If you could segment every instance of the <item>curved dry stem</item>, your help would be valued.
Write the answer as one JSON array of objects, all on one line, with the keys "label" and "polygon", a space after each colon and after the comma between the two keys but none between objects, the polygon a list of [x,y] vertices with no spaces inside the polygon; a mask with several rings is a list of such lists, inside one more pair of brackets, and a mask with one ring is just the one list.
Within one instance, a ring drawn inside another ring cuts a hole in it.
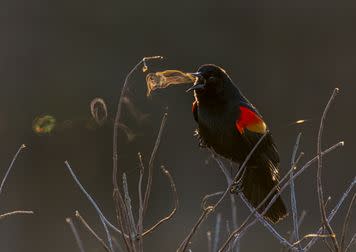
[{"label": "curved dry stem", "polygon": [[[201,215],[198,220],[193,227],[188,235],[184,240],[179,247],[177,251],[185,251],[192,237],[196,232],[200,225],[208,215],[214,211],[221,203],[225,197],[231,189],[230,189],[238,179],[241,173],[242,172],[243,172],[246,165],[249,160],[257,148],[263,140],[268,133],[268,131],[266,131],[266,133],[262,135],[258,141],[247,156],[244,161],[236,175],[232,181],[232,182],[226,189],[223,194],[216,203],[212,206],[204,207]],[[217,162],[222,164],[220,165],[223,165],[220,160],[215,157],[215,154],[213,150],[209,150],[213,153],[213,157],[216,161]]]},{"label": "curved dry stem", "polygon": [[203,209],[203,211],[202,213],[193,227],[190,231],[188,235],[181,244],[177,250],[177,252],[183,252],[187,250],[189,244],[191,239],[198,229],[201,224],[206,218],[213,210],[215,208],[212,206],[208,206],[207,208]]},{"label": "curved dry stem", "polygon": [[147,210],[149,200],[152,184],[153,174],[153,170],[154,166],[153,165],[156,155],[158,148],[159,147],[163,131],[166,124],[168,114],[167,113],[163,113],[165,114],[163,115],[160,127],[156,140],[154,147],[152,151],[151,156],[149,161],[148,170],[148,176],[146,188],[143,205],[143,209],[142,218]]},{"label": "curved dry stem", "polygon": [[[302,237],[301,239],[297,241],[292,244],[292,247],[297,247],[295,246],[302,244],[300,243],[306,239],[318,237],[319,238],[327,238],[331,236],[328,234],[325,235],[321,234],[308,234],[304,236],[303,235],[303,239]],[[302,249],[301,251],[303,251]]]},{"label": "curved dry stem", "polygon": [[76,183],[80,189],[91,203],[95,209],[99,216],[102,224],[105,230],[107,237],[107,238],[109,245],[111,251],[113,251],[112,241],[111,236],[108,230],[106,223],[106,219],[102,212],[95,201],[85,189],[76,176],[71,167],[68,161],[65,161],[65,164],[71,175],[73,179]]},{"label": "curved dry stem", "polygon": [[335,88],[325,108],[322,116],[318,134],[317,149],[318,158],[317,181],[317,190],[319,202],[319,207],[321,215],[321,220],[323,225],[326,229],[330,235],[335,251],[340,251],[340,248],[334,232],[328,220],[326,211],[324,198],[323,194],[322,179],[322,158],[321,151],[322,153],[321,145],[322,135],[327,114],[328,111],[332,102],[338,93],[340,89],[336,88]]},{"label": "curved dry stem", "polygon": [[128,86],[128,82],[131,76],[142,63],[144,65],[144,69],[148,69],[147,68],[146,62],[150,60],[157,59],[161,59],[164,57],[160,56],[151,56],[149,57],[145,57],[136,64],[130,71],[125,78],[125,80],[122,88],[117,107],[116,115],[115,116],[113,134],[113,182],[114,190],[120,191],[119,190],[117,180],[118,166],[117,162],[118,156],[118,131],[120,123],[121,116],[122,110],[122,106],[125,95],[127,91]]},{"label": "curved dry stem", "polygon": [[[257,220],[255,220],[249,225],[247,226],[247,224],[250,219],[256,214],[259,208],[261,208],[264,203],[274,194],[273,198],[272,198],[267,206],[264,210],[260,215],[264,215],[272,205],[275,201],[286,188],[289,184],[292,178],[293,180],[297,177],[307,168],[314,162],[317,161],[318,156],[316,156],[305,164],[301,169],[292,176],[288,182],[281,186],[283,182],[288,178],[290,174],[294,169],[294,167],[291,168],[287,173],[279,182],[269,193],[265,198],[250,214],[241,225],[238,229],[234,230],[219,251],[225,251],[228,245],[231,241],[232,240],[244,230],[246,226],[248,227],[252,226],[252,224]],[[343,142],[340,142],[321,153],[321,155],[324,155],[337,148],[338,147],[343,146]],[[283,239],[283,242],[288,245],[290,243],[285,239]],[[281,187],[278,192],[276,192],[278,188],[280,185]]]},{"label": "curved dry stem", "polygon": [[354,204],[356,197],[356,193],[354,193],[354,194],[351,201],[347,211],[345,219],[342,230],[340,241],[340,247],[341,251],[344,251],[345,243],[345,241],[349,225],[349,224],[351,217],[352,208]]},{"label": "curved dry stem", "polygon": [[34,212],[33,211],[21,210],[17,210],[13,211],[6,213],[0,215],[0,220],[1,220],[14,215],[23,215],[34,214]]},{"label": "curved dry stem", "polygon": [[355,233],[347,246],[345,250],[345,252],[348,252],[351,248],[351,247],[355,245],[356,241],[356,233]]},{"label": "curved dry stem", "polygon": [[177,193],[176,186],[172,177],[168,170],[166,170],[164,166],[161,166],[162,171],[164,175],[166,175],[169,180],[173,196],[174,200],[173,207],[172,211],[165,217],[160,220],[154,225],[150,228],[144,232],[142,233],[142,237],[143,237],[151,233],[156,229],[162,224],[165,222],[169,221],[174,215],[176,212],[179,205],[178,195]]},{"label": "curved dry stem", "polygon": [[106,245],[102,238],[99,237],[99,236],[91,227],[86,221],[80,214],[78,210],[77,212],[76,210],[75,215],[77,218],[82,224],[99,242],[107,252],[110,252],[110,248]]},{"label": "curved dry stem", "polygon": [[[290,174],[290,178],[291,202],[292,211],[293,225],[293,231],[295,238],[296,241],[300,240],[299,235],[298,215],[297,205],[296,198],[295,187],[293,177],[293,169]],[[299,133],[293,150],[291,161],[291,167],[297,168],[296,167],[296,156],[298,149],[300,141],[301,135],[301,133]],[[302,248],[300,244],[298,244],[298,248],[301,250]]]},{"label": "curved dry stem", "polygon": [[25,144],[22,144],[17,151],[12,160],[4,176],[0,185],[0,196],[1,194],[7,178],[14,164],[17,159],[18,156],[23,149],[27,147],[26,146]]},{"label": "curved dry stem", "polygon": [[114,121],[113,134],[113,172],[112,176],[113,186],[113,196],[117,218],[118,223],[120,227],[124,232],[122,233],[122,237],[125,242],[126,248],[130,251],[130,242],[124,234],[126,225],[126,218],[127,214],[125,210],[125,205],[118,184],[117,180],[118,168],[118,131],[119,129],[122,110],[122,105],[124,102],[124,98],[127,91],[128,86],[128,82],[131,76],[138,67],[142,64],[144,65],[144,70],[147,69],[146,61],[156,59],[161,59],[164,57],[158,56],[154,56],[150,57],[145,57],[134,66],[127,75],[124,82],[119,99],[116,113]]},{"label": "curved dry stem", "polygon": [[72,218],[66,218],[66,222],[68,223],[75,238],[77,244],[79,248],[80,252],[85,252],[82,240],[81,240],[76,228],[72,220],[70,219]]},{"label": "curved dry stem", "polygon": [[[334,208],[333,208],[328,217],[328,221],[331,222],[334,217],[347,197],[355,185],[356,183],[356,176],[351,183],[343,194],[343,195],[339,201]],[[314,237],[304,248],[304,251],[308,251],[315,243],[318,239],[318,237]],[[321,234],[324,228],[320,227],[317,233],[317,234]]]}]

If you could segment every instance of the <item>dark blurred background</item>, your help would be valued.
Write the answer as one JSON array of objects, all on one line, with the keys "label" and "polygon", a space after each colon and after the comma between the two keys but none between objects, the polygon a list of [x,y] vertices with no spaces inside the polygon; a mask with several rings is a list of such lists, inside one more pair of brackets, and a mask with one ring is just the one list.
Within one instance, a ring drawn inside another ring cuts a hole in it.
[{"label": "dark blurred background", "polygon": [[[104,233],[96,213],[75,184],[64,165],[64,160],[69,160],[82,183],[97,201],[110,220],[115,221],[112,194],[111,174],[112,170],[112,120],[125,75],[143,56],[162,55],[166,60],[150,62],[150,70],[179,69],[192,72],[202,63],[215,63],[225,68],[244,93],[260,110],[272,130],[282,158],[282,175],[288,169],[292,150],[298,132],[303,132],[301,148],[305,153],[304,162],[315,155],[318,126],[323,109],[333,89],[339,87],[341,92],[329,113],[323,141],[324,148],[345,139],[345,147],[326,156],[323,177],[325,196],[331,195],[330,207],[334,205],[355,175],[354,159],[356,144],[355,122],[356,62],[356,3],[352,1],[272,1],[261,3],[246,1],[123,1],[115,0],[93,1],[75,0],[71,1],[3,0],[0,4],[0,96],[0,168],[3,175],[19,145],[23,143],[29,146],[18,159],[1,196],[1,212],[17,209],[33,209],[36,215],[7,218],[0,223],[0,251],[79,251],[64,217],[75,215],[74,210],[79,210],[103,237]],[[159,173],[159,164],[167,165],[175,180],[180,198],[179,211],[172,221],[166,224],[145,240],[146,251],[175,251],[199,215],[201,198],[206,194],[225,189],[225,180],[218,168],[209,158],[209,153],[199,148],[193,133],[196,126],[191,114],[192,95],[185,93],[186,86],[173,87],[158,91],[150,98],[146,98],[145,74],[138,70],[131,81],[127,99],[140,116],[135,116],[125,107],[123,122],[128,126],[135,138],[129,141],[124,133],[120,135],[119,168],[128,174],[132,197],[136,200],[136,185],[138,177],[137,151],[141,151],[147,163],[159,126],[161,117],[168,106],[168,122],[155,165],[154,183],[149,211],[145,222],[147,227],[170,210],[172,198],[167,180]],[[296,181],[299,212],[305,208],[307,214],[301,234],[314,232],[319,225],[319,214],[315,184],[316,166],[312,166]],[[278,251],[281,245],[262,227],[256,224],[241,241],[242,251]],[[102,97],[108,105],[109,121],[102,127],[96,127],[90,117],[89,102],[96,97]],[[49,114],[57,118],[57,127],[50,135],[40,136],[32,132],[32,122],[38,115]],[[207,251],[206,231],[215,223],[212,216],[193,239],[192,251]],[[100,245],[78,225],[87,252],[101,250]],[[340,233],[346,206],[334,221],[336,230]],[[291,217],[276,227],[284,234],[291,228]],[[224,219],[231,217],[228,201],[220,210]],[[241,221],[248,213],[244,205],[239,204],[238,217]],[[326,251],[320,241],[313,251]],[[290,124],[300,119],[310,120],[301,125]],[[288,189],[283,196],[289,204]],[[352,232],[356,229],[353,221]]]}]

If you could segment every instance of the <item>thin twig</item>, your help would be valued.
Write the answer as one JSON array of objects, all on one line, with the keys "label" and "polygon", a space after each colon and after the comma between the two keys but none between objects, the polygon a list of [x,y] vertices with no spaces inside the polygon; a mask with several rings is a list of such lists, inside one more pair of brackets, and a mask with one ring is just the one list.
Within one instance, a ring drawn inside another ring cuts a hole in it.
[{"label": "thin twig", "polygon": [[331,199],[331,196],[329,196],[325,202],[324,206],[325,208],[326,210],[327,208],[327,206]]},{"label": "thin twig", "polygon": [[[334,208],[333,208],[328,217],[328,221],[331,222],[334,217],[347,197],[355,185],[356,183],[356,177],[355,177],[349,186],[343,194],[343,195],[339,201]],[[314,237],[304,248],[304,251],[308,251],[315,243],[318,239],[318,237]],[[323,226],[322,228],[321,226],[317,232],[317,234],[321,234],[323,230]]]},{"label": "thin twig", "polygon": [[110,248],[106,245],[102,238],[93,230],[84,218],[80,215],[79,211],[77,211],[76,210],[75,215],[77,218],[82,224],[99,242],[107,252],[110,252]]},{"label": "thin twig", "polygon": [[114,190],[119,190],[117,179],[118,168],[117,164],[118,156],[118,131],[120,123],[122,108],[123,101],[127,91],[128,87],[128,82],[131,76],[141,64],[145,64],[143,65],[147,67],[146,65],[146,61],[147,61],[155,59],[161,59],[164,57],[160,56],[151,56],[149,57],[145,57],[136,64],[130,71],[126,76],[125,79],[118,102],[117,109],[114,122],[113,139],[113,182]]},{"label": "thin twig", "polygon": [[178,195],[177,193],[176,186],[174,182],[173,178],[167,169],[166,170],[164,166],[161,166],[161,169],[164,175],[166,175],[169,180],[170,183],[174,201],[173,204],[173,208],[169,215],[168,215],[160,220],[154,225],[150,228],[144,232],[142,233],[142,237],[143,237],[151,233],[159,226],[165,222],[169,221],[174,215],[176,212],[179,205]]},{"label": "thin twig", "polygon": [[126,76],[121,92],[118,102],[117,109],[114,121],[113,134],[113,172],[112,176],[113,184],[113,196],[118,224],[123,231],[122,233],[122,237],[125,243],[126,248],[130,251],[130,242],[124,234],[125,232],[124,228],[127,226],[125,222],[126,222],[126,218],[127,214],[125,210],[123,199],[118,184],[117,180],[118,168],[118,133],[120,124],[122,109],[122,105],[127,91],[129,79],[136,69],[143,63],[145,69],[147,69],[146,61],[156,59],[162,59],[162,56],[153,56],[151,57],[145,57],[134,66]]},{"label": "thin twig", "polygon": [[[268,205],[260,215],[264,215],[276,200],[289,184],[290,180],[282,186],[281,185],[294,169],[294,167],[287,172],[287,173],[279,182],[268,194],[245,220],[238,229],[234,230],[233,232],[226,241],[219,251],[225,251],[228,244],[232,239],[242,232],[245,227],[247,226],[246,230],[249,226],[252,226],[252,223],[256,222],[256,220],[254,220],[250,225],[246,226],[251,217],[252,218],[260,207],[274,194],[273,198],[270,200]],[[292,178],[290,178],[294,180],[297,177],[307,168],[314,162],[317,160],[318,156],[316,156],[305,164],[298,172],[296,172]],[[343,146],[343,142],[340,142],[321,153],[321,155],[324,155],[329,152],[340,146]],[[291,244],[285,239],[284,238],[281,242],[286,245]],[[279,187],[281,186],[281,188],[276,192],[277,188]]]},{"label": "thin twig", "polygon": [[66,218],[66,222],[68,223],[75,238],[77,244],[79,248],[80,252],[85,252],[83,244],[81,239],[80,238],[75,226],[71,219],[72,218]]},{"label": "thin twig", "polygon": [[[217,208],[231,189],[232,185],[237,181],[241,173],[254,152],[263,140],[268,133],[268,131],[266,131],[266,133],[262,135],[258,141],[247,156],[244,161],[236,175],[234,179],[226,189],[223,194],[217,202],[212,206],[205,207],[204,206],[203,211],[198,220],[193,227],[188,235],[184,240],[179,247],[177,251],[185,251],[192,237],[206,217]],[[218,159],[217,159],[213,150],[209,150],[213,153],[213,157],[218,163],[222,162]]]},{"label": "thin twig", "polygon": [[148,170],[148,175],[146,189],[144,198],[143,209],[143,215],[144,217],[146,210],[147,212],[148,203],[150,195],[152,183],[153,174],[153,170],[154,166],[153,165],[158,148],[159,147],[163,131],[164,128],[166,123],[168,114],[167,113],[163,113],[165,114],[163,115],[160,127],[156,140],[154,147],[152,151],[151,156],[149,161]]},{"label": "thin twig", "polygon": [[123,184],[124,195],[126,210],[128,214],[128,222],[129,226],[128,227],[130,231],[130,235],[131,239],[135,239],[137,235],[137,232],[135,222],[133,215],[132,207],[131,203],[131,199],[129,195],[128,185],[127,180],[126,174],[124,172],[122,176]]},{"label": "thin twig", "polygon": [[[271,233],[275,235],[277,239],[278,239],[284,244],[291,246],[282,236],[278,234],[278,233],[258,212],[254,211],[255,209],[249,203],[243,194],[240,193],[238,194],[242,200],[250,210],[250,211],[254,213],[257,219],[258,220],[268,229],[269,229]],[[224,164],[218,159],[214,158],[223,172],[226,178],[228,185],[231,184],[232,180],[228,171]],[[234,247],[243,234],[241,233],[242,234],[236,236],[233,243],[232,247]],[[254,223],[253,221],[247,228],[253,225]],[[228,246],[230,247],[230,243]],[[299,159],[300,158],[296,159],[299,160]]]},{"label": "thin twig", "polygon": [[194,235],[201,224],[209,214],[213,211],[214,207],[212,206],[208,206],[207,208],[203,209],[203,211],[197,221],[193,227],[190,231],[188,235],[181,244],[177,250],[178,252],[182,252],[186,251],[187,248],[193,235]]},{"label": "thin twig", "polygon": [[3,189],[4,186],[7,178],[14,164],[17,159],[18,156],[23,149],[27,147],[23,144],[22,144],[17,151],[12,160],[5,174],[5,176],[4,176],[0,185],[0,194],[2,193]]},{"label": "thin twig", "polygon": [[338,88],[335,88],[325,108],[321,119],[319,131],[318,135],[317,148],[318,159],[317,180],[317,188],[319,203],[319,207],[321,215],[321,220],[323,225],[326,229],[330,235],[335,251],[337,252],[341,251],[335,234],[328,220],[326,211],[324,198],[323,194],[322,179],[322,158],[321,151],[322,153],[321,145],[322,135],[324,127],[324,123],[326,119],[326,116],[332,102],[337,94],[338,94],[339,90]]},{"label": "thin twig", "polygon": [[204,196],[201,202],[201,206],[203,210],[205,208],[210,204],[207,204],[207,203],[209,199],[223,194],[226,191],[218,191],[220,192],[211,193],[213,194],[208,194]]},{"label": "thin twig", "polygon": [[[325,235],[321,234],[308,234],[304,236],[302,236],[304,237],[299,240],[293,243],[292,246],[295,247],[299,244],[304,240],[310,238],[316,238],[314,237],[322,238],[326,238],[331,236],[328,234]],[[303,251],[302,249],[301,251]]]},{"label": "thin twig", "polygon": [[211,231],[207,231],[207,236],[208,248],[208,252],[213,252],[212,247],[212,239],[211,235],[212,237]]},{"label": "thin twig", "polygon": [[347,246],[345,250],[345,252],[348,252],[351,248],[356,242],[356,233],[355,233]]},{"label": "thin twig", "polygon": [[[144,167],[142,156],[140,152],[139,151],[138,156],[140,167],[140,174],[138,184],[138,190],[139,204],[138,217],[137,226],[137,230],[138,234],[142,234],[143,232],[143,206],[142,187],[142,183],[144,174],[145,166]],[[143,239],[139,239],[138,244],[139,248],[139,252],[143,250]]]},{"label": "thin twig", "polygon": [[68,161],[65,161],[65,164],[71,175],[74,180],[80,189],[91,203],[95,209],[99,216],[103,226],[107,235],[107,238],[109,245],[111,251],[115,251],[113,249],[112,243],[111,236],[107,228],[106,222],[105,219],[106,219],[97,204],[87,191],[85,189],[76,176],[71,167]]},{"label": "thin twig", "polygon": [[340,242],[340,247],[341,251],[344,251],[346,235],[347,235],[348,228],[351,217],[352,208],[356,198],[356,193],[354,193],[354,194],[351,201],[349,206],[347,212],[344,222],[341,235]]},{"label": "thin twig", "polygon": [[[291,199],[292,212],[293,222],[293,228],[295,236],[295,240],[298,241],[300,240],[299,235],[298,215],[296,199],[295,188],[293,177],[293,169],[290,175],[290,179]],[[297,168],[296,167],[296,156],[298,149],[300,141],[301,135],[301,133],[299,133],[293,150],[291,161],[291,167]],[[302,248],[300,243],[298,243],[298,247],[301,251]]]},{"label": "thin twig", "polygon": [[221,213],[218,213],[216,218],[216,222],[214,232],[214,236],[213,251],[217,251],[218,246],[220,238],[221,221]]},{"label": "thin twig", "polygon": [[139,210],[138,221],[137,226],[138,232],[140,235],[143,231],[143,207],[142,188],[142,183],[145,167],[143,163],[142,157],[141,153],[138,153],[138,157],[140,165],[140,174],[138,184],[139,205]]},{"label": "thin twig", "polygon": [[[230,224],[229,225],[229,220],[226,220],[226,231],[227,235],[229,235],[231,231]],[[231,249],[235,247],[233,246],[239,246],[239,240],[236,240],[234,245],[232,246],[229,245],[228,250],[230,252],[234,251]],[[234,248],[238,251],[239,249],[239,247],[235,248],[237,247]]]},{"label": "thin twig", "polygon": [[[301,226],[301,225],[303,222],[306,215],[306,211],[304,210],[303,210],[298,220],[298,231],[299,229]],[[292,232],[290,232],[289,242],[291,242],[292,243],[295,238],[295,230],[294,228]],[[283,247],[282,251],[284,251],[285,248],[286,248],[287,251],[290,251],[290,248],[289,248]]]},{"label": "thin twig", "polygon": [[[232,221],[233,225],[233,229],[236,229],[237,227],[237,209],[235,196],[234,194],[230,194],[231,209]],[[235,252],[239,252],[239,246],[240,248],[239,239],[237,239],[232,247],[235,248]],[[230,249],[227,250],[230,251]]]},{"label": "thin twig", "polygon": [[30,214],[34,214],[34,212],[33,211],[21,210],[17,210],[13,211],[6,213],[0,215],[0,220],[1,220],[8,217],[15,215],[20,215],[24,214],[25,215]]}]

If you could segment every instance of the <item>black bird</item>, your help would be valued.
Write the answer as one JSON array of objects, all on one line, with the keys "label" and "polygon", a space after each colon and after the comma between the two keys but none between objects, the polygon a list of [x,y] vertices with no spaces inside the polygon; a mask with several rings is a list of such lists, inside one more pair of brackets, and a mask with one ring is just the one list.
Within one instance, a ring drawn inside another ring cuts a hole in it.
[{"label": "black bird", "polygon": [[[241,164],[261,137],[265,134],[268,129],[266,124],[257,110],[245,97],[231,79],[224,69],[215,65],[209,64],[200,66],[197,72],[192,74],[196,77],[195,84],[186,91],[194,90],[194,100],[192,110],[194,118],[198,125],[197,131],[200,139],[200,145],[206,147],[211,148],[220,155],[234,162]],[[263,200],[279,181],[279,176],[278,172],[280,159],[276,146],[269,131],[247,163],[246,169],[242,176],[240,189],[251,204],[255,207]],[[264,217],[275,223],[284,218],[287,214],[286,208],[281,198],[279,196],[276,201],[266,213]],[[258,211],[261,213],[269,203],[271,197]]]}]

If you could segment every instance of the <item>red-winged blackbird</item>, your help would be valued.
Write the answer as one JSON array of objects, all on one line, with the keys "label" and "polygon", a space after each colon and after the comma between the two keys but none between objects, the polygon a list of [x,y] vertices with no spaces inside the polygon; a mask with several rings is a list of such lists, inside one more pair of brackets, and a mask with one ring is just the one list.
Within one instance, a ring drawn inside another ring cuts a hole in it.
[{"label": "red-winged blackbird", "polygon": [[[198,125],[197,131],[202,145],[212,149],[220,155],[234,162],[241,164],[261,137],[266,133],[267,127],[261,116],[254,106],[249,102],[233,82],[226,72],[221,68],[215,65],[207,64],[200,67],[197,72],[192,74],[197,78],[194,85],[186,91],[194,90],[194,100],[192,110],[194,118]],[[278,182],[279,178],[278,170],[280,161],[278,152],[269,131],[249,160],[245,172],[243,173],[241,189],[248,201],[256,208]],[[285,206],[281,198],[279,196],[276,201],[265,214],[266,218],[275,223],[284,218],[287,214]],[[261,213],[268,204],[270,199],[258,210]]]}]

